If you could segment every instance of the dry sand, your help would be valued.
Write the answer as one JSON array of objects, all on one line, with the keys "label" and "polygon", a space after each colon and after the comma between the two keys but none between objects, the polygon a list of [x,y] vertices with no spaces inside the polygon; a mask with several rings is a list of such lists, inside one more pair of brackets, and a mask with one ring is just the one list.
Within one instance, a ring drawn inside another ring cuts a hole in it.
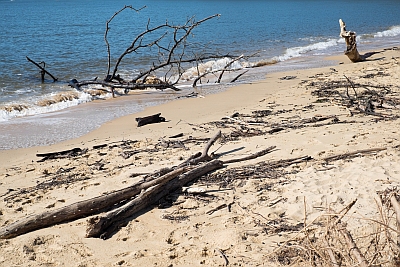
[{"label": "dry sand", "polygon": [[[86,218],[35,231],[12,239],[0,240],[0,266],[222,266],[226,264],[220,252],[226,255],[230,266],[275,266],[278,262],[270,262],[270,253],[301,230],[305,219],[310,222],[331,208],[338,211],[357,198],[356,206],[349,212],[348,228],[355,235],[373,231],[351,217],[375,218],[379,215],[375,201],[378,191],[397,186],[400,180],[399,103],[390,102],[391,106],[375,109],[376,115],[368,115],[353,106],[345,107],[340,96],[317,96],[311,93],[323,85],[338,81],[348,86],[349,96],[355,98],[354,91],[344,75],[356,84],[371,85],[370,89],[380,91],[376,86],[384,86],[391,91],[385,98],[400,99],[400,50],[389,49],[373,55],[365,62],[353,64],[343,55],[334,59],[345,63],[332,67],[268,74],[264,80],[250,84],[237,86],[219,94],[175,101],[106,123],[98,129],[80,138],[45,147],[0,151],[0,228],[33,214],[57,208],[131,185],[141,177],[131,178],[132,173],[144,173],[176,165],[193,154],[202,150],[205,144],[204,138],[209,138],[221,128],[224,138],[211,148],[222,160],[244,156],[271,146],[277,146],[275,151],[259,158],[229,165],[227,169],[249,172],[243,177],[237,172],[231,175],[221,170],[219,178],[204,177],[191,186],[205,189],[206,194],[196,195],[178,192],[133,218],[109,239],[85,238]],[[82,156],[38,162],[36,154],[70,149],[75,147],[88,148],[88,152]],[[282,168],[267,170],[261,164],[277,160],[294,158],[309,155],[312,160]],[[327,162],[320,160],[329,156],[371,148],[386,148],[380,152],[360,154],[356,157]],[[160,112],[167,122],[137,128],[135,118],[149,115]],[[361,97],[366,90],[356,85],[357,97]],[[169,137],[183,132],[183,137],[173,139]],[[213,212],[208,212],[223,204],[229,205]],[[104,148],[92,149],[99,144],[109,144]],[[278,127],[283,130],[273,133],[267,132]],[[342,86],[342,94],[346,99],[346,88]]]}]

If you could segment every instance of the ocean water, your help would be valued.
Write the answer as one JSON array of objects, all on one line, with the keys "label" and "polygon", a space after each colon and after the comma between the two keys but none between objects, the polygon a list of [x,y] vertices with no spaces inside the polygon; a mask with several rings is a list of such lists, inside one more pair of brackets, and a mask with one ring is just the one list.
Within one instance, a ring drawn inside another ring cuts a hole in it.
[{"label": "ocean water", "polygon": [[[107,49],[104,39],[106,22],[116,12],[126,5],[131,5],[135,8],[147,7],[138,12],[126,10],[116,16],[109,26],[108,39],[110,43],[112,64],[131,43],[135,37],[146,29],[146,25],[154,26],[166,23],[180,25],[193,16],[197,21],[217,13],[221,16],[205,22],[194,30],[189,39],[188,53],[205,53],[255,56],[235,64],[235,68],[244,68],[259,63],[276,63],[251,70],[239,81],[244,82],[264,77],[268,72],[329,64],[323,57],[341,53],[345,48],[344,42],[339,36],[339,17],[345,21],[348,30],[357,31],[359,51],[364,51],[400,45],[400,1],[381,0],[377,1],[340,1],[292,0],[288,1],[268,0],[233,1],[189,0],[138,0],[134,1],[110,0],[0,0],[0,149],[45,145],[80,136],[114,118],[137,112],[150,105],[156,105],[194,91],[190,85],[193,71],[185,74],[189,81],[180,85],[183,90],[179,93],[168,90],[162,92],[148,91],[119,96],[117,100],[110,100],[110,95],[96,96],[70,88],[67,84],[70,79],[84,80],[96,77],[104,78],[107,72]],[[154,48],[141,51],[127,56],[120,66],[119,73],[124,77],[130,77],[148,68],[154,61],[158,51]],[[45,83],[41,82],[38,68],[26,60],[26,55],[37,62],[44,61],[48,71],[58,78],[57,83],[46,77]],[[214,93],[223,90],[226,86],[210,84],[199,88],[202,94]],[[223,60],[204,62],[202,67],[215,69],[225,65]]]}]

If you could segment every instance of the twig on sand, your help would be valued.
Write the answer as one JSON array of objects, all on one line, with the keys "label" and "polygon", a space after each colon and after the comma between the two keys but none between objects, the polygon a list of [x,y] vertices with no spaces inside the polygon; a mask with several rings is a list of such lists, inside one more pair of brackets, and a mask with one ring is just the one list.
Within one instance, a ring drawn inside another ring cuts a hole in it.
[{"label": "twig on sand", "polygon": [[225,262],[225,266],[227,266],[229,263],[229,261],[227,257],[220,249],[216,248],[215,250],[221,255]]}]

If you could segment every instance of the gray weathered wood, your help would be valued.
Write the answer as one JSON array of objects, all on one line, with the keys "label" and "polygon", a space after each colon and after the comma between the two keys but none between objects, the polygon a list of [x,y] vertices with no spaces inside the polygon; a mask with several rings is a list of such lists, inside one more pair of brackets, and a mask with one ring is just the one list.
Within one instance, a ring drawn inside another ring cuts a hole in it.
[{"label": "gray weathered wood", "polygon": [[29,232],[48,227],[61,223],[89,216],[100,212],[110,208],[120,202],[129,199],[142,191],[159,183],[163,183],[169,181],[184,172],[187,168],[179,168],[160,177],[151,181],[130,186],[108,194],[82,201],[74,203],[64,207],[29,216],[8,225],[0,229],[0,239],[6,239],[15,237]]},{"label": "gray weathered wood", "polygon": [[86,237],[99,237],[105,239],[109,238],[113,233],[116,230],[125,222],[123,221],[144,209],[154,204],[163,197],[180,188],[184,185],[198,178],[207,173],[223,167],[223,162],[218,160],[212,160],[198,167],[180,175],[180,176],[167,183],[160,183],[153,187],[149,188],[145,191],[141,193],[138,197],[122,206],[107,213],[101,216],[97,216],[88,220],[87,232]]},{"label": "gray weathered wood", "polygon": [[341,29],[340,36],[345,39],[347,48],[346,49],[345,53],[352,62],[357,62],[364,61],[364,57],[362,57],[359,53],[357,49],[356,38],[356,33],[351,31],[347,31],[346,28],[345,22],[340,19],[339,20],[340,27]]}]

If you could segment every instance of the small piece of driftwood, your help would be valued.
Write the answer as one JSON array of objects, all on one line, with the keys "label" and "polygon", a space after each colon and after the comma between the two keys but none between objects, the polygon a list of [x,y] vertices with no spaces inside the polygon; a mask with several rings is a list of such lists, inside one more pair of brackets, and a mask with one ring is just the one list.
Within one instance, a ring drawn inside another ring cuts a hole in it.
[{"label": "small piece of driftwood", "polygon": [[182,137],[185,135],[182,133],[181,133],[168,137],[171,138],[177,138]]},{"label": "small piece of driftwood", "polygon": [[87,152],[87,149],[75,148],[67,150],[54,152],[44,153],[39,153],[35,155],[38,157],[43,157],[42,159],[37,162],[41,162],[50,159],[57,159],[61,158],[72,157],[84,154]]},{"label": "small piece of driftwood", "polygon": [[229,263],[229,261],[226,255],[219,249],[215,249],[221,256],[224,260],[225,264],[226,267]]},{"label": "small piece of driftwood", "polygon": [[149,124],[164,122],[165,122],[165,118],[160,116],[162,114],[160,113],[152,115],[151,116],[141,117],[136,118],[136,120],[138,124],[137,126],[140,127]]}]

